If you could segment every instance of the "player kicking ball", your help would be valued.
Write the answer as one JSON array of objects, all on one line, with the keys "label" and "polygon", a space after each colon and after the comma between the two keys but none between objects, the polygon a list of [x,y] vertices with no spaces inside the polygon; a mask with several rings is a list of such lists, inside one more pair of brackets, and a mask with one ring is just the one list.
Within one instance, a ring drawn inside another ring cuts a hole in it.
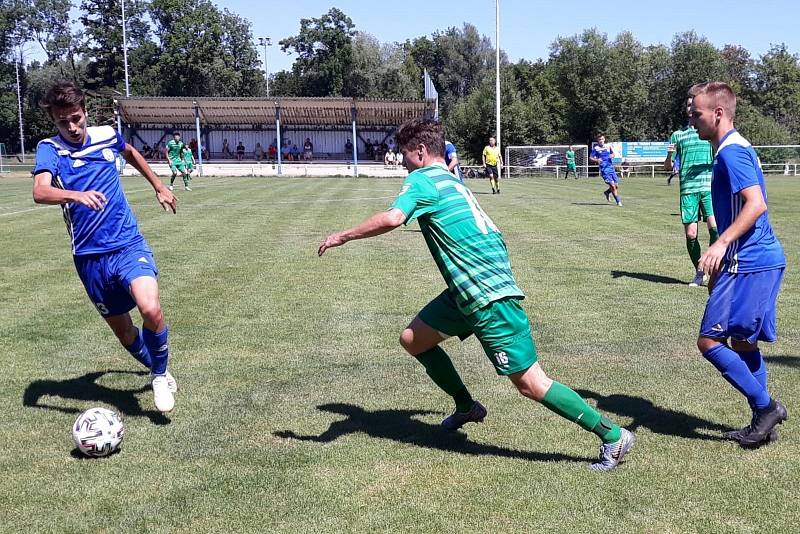
[{"label": "player kicking ball", "polygon": [[609,187],[603,192],[608,203],[612,195],[618,207],[622,207],[622,203],[618,188],[618,179],[613,162],[614,153],[611,145],[605,145],[605,135],[599,132],[596,137],[596,143],[593,148],[589,158],[592,163],[599,165],[600,175],[603,180]]},{"label": "player kicking ball", "polygon": [[[168,330],[161,308],[157,278],[158,271],[150,247],[142,235],[124,194],[116,164],[119,154],[138,170],[154,188],[157,200],[165,210],[176,211],[176,198],[160,181],[137,150],[127,144],[111,126],[87,127],[84,93],[73,83],[61,81],[50,87],[41,103],[58,130],[58,135],[41,141],[37,147],[34,171],[33,198],[37,204],[61,205],[71,240],[74,264],[92,303],[130,354],[151,371],[151,380],[156,408],[163,413],[173,410],[177,384],[168,370]],[[134,326],[129,311],[137,306],[144,322],[141,330]]]},{"label": "player kicking ball", "polygon": [[786,264],[784,252],[769,223],[765,182],[756,153],[750,143],[736,131],[733,124],[736,108],[736,96],[728,85],[720,81],[696,85],[690,110],[690,120],[701,139],[710,141],[716,154],[712,174],[711,194],[720,236],[700,258],[700,268],[711,275],[709,296],[696,344],[703,355],[735,389],[745,396],[752,411],[751,423],[740,430],[725,433],[724,437],[736,441],[746,447],[754,447],[778,439],[774,428],[788,417],[784,405],[769,395],[767,380],[767,369],[757,341],[773,342],[777,339],[776,324],[776,303]]},{"label": "player kicking ball", "polygon": [[419,361],[435,384],[454,399],[456,411],[440,423],[444,428],[455,431],[467,423],[483,421],[487,414],[485,407],[473,398],[440,343],[452,335],[463,339],[475,334],[499,375],[507,376],[522,395],[539,402],[552,411],[598,436],[602,442],[599,460],[591,465],[593,470],[606,471],[615,468],[634,444],[634,435],[602,416],[570,388],[549,378],[540,366],[528,319],[520,303],[525,296],[517,286],[512,273],[505,243],[499,230],[478,204],[471,191],[449,172],[444,161],[445,136],[442,126],[436,120],[416,119],[403,124],[395,135],[409,173],[392,207],[373,215],[355,227],[329,235],[318,249],[320,257],[328,250],[354,240],[381,235],[417,219],[428,247],[447,285],[447,289],[422,309],[400,336],[400,345]]}]

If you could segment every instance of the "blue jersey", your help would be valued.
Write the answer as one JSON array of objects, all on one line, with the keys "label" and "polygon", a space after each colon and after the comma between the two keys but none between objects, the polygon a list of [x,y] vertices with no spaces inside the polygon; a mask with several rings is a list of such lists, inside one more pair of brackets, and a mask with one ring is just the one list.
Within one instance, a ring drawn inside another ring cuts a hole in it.
[{"label": "blue jersey", "polygon": [[83,192],[93,190],[104,194],[108,202],[103,210],[97,211],[76,202],[62,204],[62,211],[72,243],[72,251],[75,256],[104,253],[113,251],[144,240],[138,228],[136,219],[128,204],[121,185],[117,163],[119,154],[125,147],[125,142],[111,126],[88,127],[84,146],[76,146],[57,136],[40,141],[37,146],[35,167],[33,173],[50,172],[52,186],[60,189]]},{"label": "blue jersey", "polygon": [[[453,158],[453,157],[457,157],[456,147],[450,142],[446,140],[445,144],[445,148],[444,157],[446,165],[449,167]],[[461,168],[460,163],[455,166],[453,170],[453,174],[463,183],[463,176]]]},{"label": "blue jersey", "polygon": [[672,172],[673,174],[677,174],[680,170],[681,164],[680,156],[676,155],[673,161],[673,168]]},{"label": "blue jersey", "polygon": [[[744,204],[744,200],[738,193],[746,188],[759,185],[766,203],[767,197],[763,174],[755,151],[748,141],[733,128],[723,138],[716,155],[713,166],[712,199],[718,230],[721,235],[733,222],[740,212]],[[782,246],[774,234],[768,218],[767,211],[756,220],[755,224],[736,240],[729,244],[723,263],[723,270],[732,273],[748,273],[769,270],[785,266],[786,262]]]},{"label": "blue jersey", "polygon": [[611,145],[607,144],[602,147],[596,144],[592,147],[591,157],[600,160],[599,165],[601,171],[609,169],[613,169],[613,161],[614,153]]}]

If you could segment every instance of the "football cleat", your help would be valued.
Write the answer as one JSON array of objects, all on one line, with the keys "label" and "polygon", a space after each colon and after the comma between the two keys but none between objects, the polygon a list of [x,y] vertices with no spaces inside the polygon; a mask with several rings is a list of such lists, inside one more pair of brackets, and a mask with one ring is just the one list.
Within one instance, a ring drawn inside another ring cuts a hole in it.
[{"label": "football cleat", "polygon": [[689,287],[697,287],[705,285],[706,281],[705,275],[703,271],[697,270],[693,279],[689,284],[688,283]]},{"label": "football cleat", "polygon": [[[170,392],[175,393],[178,391],[178,387],[177,382],[173,375],[167,370],[164,375],[166,377],[168,386]],[[156,375],[151,372],[150,376],[151,384]]]},{"label": "football cleat", "polygon": [[622,427],[620,439],[615,442],[601,445],[600,449],[599,460],[591,465],[591,469],[595,471],[608,471],[614,469],[622,460],[624,456],[633,446],[635,442],[635,438],[634,434]]},{"label": "football cleat", "polygon": [[757,446],[769,438],[770,434],[778,424],[780,424],[787,419],[788,413],[785,407],[781,402],[773,400],[768,407],[762,410],[757,410],[754,414],[752,422],[747,432],[743,433],[738,440],[741,445],[747,447]]},{"label": "football cleat", "polygon": [[173,394],[169,387],[169,383],[166,375],[157,375],[153,377],[152,383],[152,387],[154,395],[154,402],[157,409],[165,413],[173,410],[175,402]]},{"label": "football cleat", "polygon": [[469,411],[465,412],[460,412],[456,411],[441,422],[441,426],[449,430],[457,430],[467,423],[472,422],[481,423],[487,414],[487,410],[482,404],[477,401],[475,401]]}]

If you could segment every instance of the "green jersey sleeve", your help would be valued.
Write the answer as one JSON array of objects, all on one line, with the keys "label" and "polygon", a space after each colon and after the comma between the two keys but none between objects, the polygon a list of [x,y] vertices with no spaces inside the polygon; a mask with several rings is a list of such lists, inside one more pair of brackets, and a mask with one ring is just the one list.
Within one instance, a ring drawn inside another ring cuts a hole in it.
[{"label": "green jersey sleeve", "polygon": [[401,210],[406,216],[406,220],[404,224],[408,224],[417,218],[427,213],[434,211],[439,201],[439,194],[437,188],[422,173],[412,172],[405,180],[399,193],[391,208],[395,208]]}]

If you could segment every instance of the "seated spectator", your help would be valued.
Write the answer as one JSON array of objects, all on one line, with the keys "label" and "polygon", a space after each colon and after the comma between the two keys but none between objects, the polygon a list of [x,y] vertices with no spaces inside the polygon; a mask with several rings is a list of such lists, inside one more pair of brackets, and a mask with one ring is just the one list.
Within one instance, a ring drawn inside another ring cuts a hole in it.
[{"label": "seated spectator", "polygon": [[311,138],[306,138],[303,147],[303,157],[305,161],[312,161],[313,155],[313,144],[310,139]]},{"label": "seated spectator", "polygon": [[395,161],[396,165],[401,166],[403,166],[403,153],[398,150],[395,155]]},{"label": "seated spectator", "polygon": [[383,156],[383,154],[381,151],[381,145],[376,139],[373,143],[372,147],[372,151],[373,155],[375,161],[380,161]]},{"label": "seated spectator", "polygon": [[295,161],[299,161],[301,152],[299,147],[297,145],[293,145],[290,154],[291,152],[292,160]]},{"label": "seated spectator", "polygon": [[620,172],[621,178],[631,177],[632,168],[631,164],[627,160],[623,159],[622,163],[621,161]]},{"label": "seated spectator", "polygon": [[353,148],[353,144],[349,138],[348,138],[345,144],[345,153],[346,157],[350,157],[352,154]]},{"label": "seated spectator", "polygon": [[236,148],[237,159],[238,161],[242,161],[245,153],[245,147],[242,142],[240,140]]},{"label": "seated spectator", "polygon": [[197,150],[198,146],[197,140],[194,138],[192,138],[188,145],[190,150],[191,150],[193,157],[197,158],[197,154],[198,154]]},{"label": "seated spectator", "polygon": [[265,153],[262,147],[259,142],[257,142],[254,150],[254,154],[256,161],[260,162],[264,159]]},{"label": "seated spectator", "polygon": [[369,158],[373,158],[374,156],[373,148],[373,144],[370,138],[367,138],[365,145],[365,149],[367,157]]},{"label": "seated spectator", "polygon": [[277,149],[275,144],[271,144],[268,148],[268,157],[270,161],[270,162],[274,162],[277,158]]},{"label": "seated spectator", "polygon": [[393,151],[392,150],[388,150],[385,154],[384,159],[384,165],[389,166],[394,166],[396,162],[395,155]]},{"label": "seated spectator", "polygon": [[281,152],[282,156],[285,161],[291,161],[292,159],[291,150],[291,146],[287,142],[282,148]]},{"label": "seated spectator", "polygon": [[149,159],[152,158],[152,147],[146,142],[145,142],[142,148],[142,154],[145,159]]},{"label": "seated spectator", "polygon": [[223,157],[227,158],[231,158],[232,157],[232,153],[229,146],[228,141],[227,139],[223,139],[222,153]]}]

